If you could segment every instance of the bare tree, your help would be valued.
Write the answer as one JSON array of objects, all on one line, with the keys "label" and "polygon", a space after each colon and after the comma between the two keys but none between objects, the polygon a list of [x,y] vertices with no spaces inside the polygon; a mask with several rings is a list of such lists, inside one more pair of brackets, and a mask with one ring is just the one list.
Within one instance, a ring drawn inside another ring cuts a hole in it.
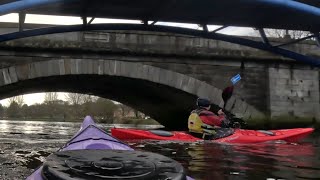
[{"label": "bare tree", "polygon": [[9,98],[9,102],[8,100],[10,106],[13,102],[16,102],[21,108],[24,103],[24,96],[22,95],[18,95],[20,96],[16,96]]},{"label": "bare tree", "polygon": [[79,105],[83,103],[84,97],[85,95],[84,94],[74,93],[67,93],[65,96],[66,99],[70,104],[75,105]]},{"label": "bare tree", "polygon": [[90,102],[94,102],[97,101],[98,97],[91,95],[75,93],[67,93],[65,96],[66,100],[71,104],[75,105],[79,105]]},{"label": "bare tree", "polygon": [[114,114],[115,111],[118,107],[110,100],[102,98],[98,98],[98,100],[94,103],[95,105],[93,109],[94,110],[93,114],[97,117],[100,117],[100,122],[109,122],[109,123],[113,122]]},{"label": "bare tree", "polygon": [[310,35],[310,32],[305,31],[293,30],[274,29],[266,29],[265,32],[267,36],[271,37],[280,38],[284,38],[299,39]]},{"label": "bare tree", "polygon": [[58,93],[56,92],[48,92],[46,93],[45,94],[45,98],[44,102],[47,103],[53,102],[58,100]]},{"label": "bare tree", "polygon": [[13,97],[12,97],[8,99],[8,103],[9,105],[13,103],[14,102],[16,102],[16,96],[15,96]]},{"label": "bare tree", "polygon": [[83,94],[82,101],[82,103],[94,102],[97,101],[98,97],[91,95],[89,95]]},{"label": "bare tree", "polygon": [[132,112],[132,108],[123,104],[119,104],[118,106],[119,106],[121,110],[122,116],[123,117],[127,116],[130,112],[131,110]]},{"label": "bare tree", "polygon": [[134,110],[135,118],[140,118],[140,114],[138,110]]}]

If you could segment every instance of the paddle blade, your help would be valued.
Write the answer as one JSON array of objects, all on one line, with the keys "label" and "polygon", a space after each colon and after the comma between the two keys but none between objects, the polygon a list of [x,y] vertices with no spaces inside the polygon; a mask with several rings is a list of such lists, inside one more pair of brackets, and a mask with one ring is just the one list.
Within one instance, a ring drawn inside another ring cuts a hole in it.
[{"label": "paddle blade", "polygon": [[240,74],[238,74],[233,77],[231,79],[232,84],[234,85],[241,80],[241,78]]},{"label": "paddle blade", "polygon": [[230,87],[226,87],[223,91],[222,94],[222,98],[224,101],[225,102],[232,96],[234,88],[233,86],[228,86]]}]

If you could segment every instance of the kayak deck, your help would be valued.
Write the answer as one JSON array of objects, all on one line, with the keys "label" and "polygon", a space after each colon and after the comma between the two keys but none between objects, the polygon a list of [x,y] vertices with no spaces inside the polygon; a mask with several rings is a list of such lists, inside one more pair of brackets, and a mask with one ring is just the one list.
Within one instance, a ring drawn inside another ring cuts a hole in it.
[{"label": "kayak deck", "polygon": [[[270,141],[278,140],[282,140],[290,142],[296,142],[310,134],[315,130],[312,128],[297,128],[293,129],[272,130],[266,131],[253,130],[235,129],[235,133],[229,136],[211,141],[219,142],[232,143],[256,143]],[[173,132],[163,131],[162,134],[160,129],[158,132],[146,130],[130,129],[116,128],[112,128],[111,131],[112,136],[122,140],[140,140],[144,139],[157,140],[164,140],[181,141],[192,142],[202,140],[202,139],[195,137],[184,131],[171,131]]]},{"label": "kayak deck", "polygon": [[93,124],[89,124],[86,126],[80,126],[82,127],[78,133],[58,151],[72,150],[87,149],[101,149],[120,150],[133,150],[133,149],[129,147],[129,146],[114,138],[105,133],[104,131]]},{"label": "kayak deck", "polygon": [[[133,149],[132,148],[113,137],[105,133],[103,130],[96,126],[96,125],[90,116],[87,116],[84,120],[79,131],[70,139],[63,147],[59,149],[59,153],[61,151],[73,150],[90,149],[95,149],[116,150],[126,150],[133,151]],[[27,180],[42,180],[41,174],[42,170],[42,166],[39,168],[26,179]]]},{"label": "kayak deck", "polygon": [[41,180],[48,179],[48,180],[59,179],[71,180],[80,179],[160,179],[193,180],[193,178],[187,176],[183,166],[175,160],[159,154],[148,152],[144,152],[136,151],[126,144],[111,136],[97,126],[89,115],[84,120],[79,131],[57,152],[50,155],[43,164],[28,177],[27,180]]}]

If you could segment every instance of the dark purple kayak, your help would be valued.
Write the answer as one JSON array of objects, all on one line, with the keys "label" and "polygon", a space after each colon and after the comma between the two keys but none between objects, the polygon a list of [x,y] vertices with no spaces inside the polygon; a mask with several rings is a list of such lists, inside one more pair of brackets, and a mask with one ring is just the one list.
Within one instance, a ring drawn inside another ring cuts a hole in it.
[{"label": "dark purple kayak", "polygon": [[80,129],[74,137],[62,147],[59,151],[48,156],[42,166],[33,172],[26,180],[48,180],[59,179],[70,180],[95,179],[99,180],[108,179],[157,179],[161,180],[163,179],[182,180],[186,179],[191,180],[192,178],[186,176],[184,169],[181,164],[167,157],[153,153],[140,151],[136,151],[124,143],[109,135],[97,126],[89,115],[84,120]]}]

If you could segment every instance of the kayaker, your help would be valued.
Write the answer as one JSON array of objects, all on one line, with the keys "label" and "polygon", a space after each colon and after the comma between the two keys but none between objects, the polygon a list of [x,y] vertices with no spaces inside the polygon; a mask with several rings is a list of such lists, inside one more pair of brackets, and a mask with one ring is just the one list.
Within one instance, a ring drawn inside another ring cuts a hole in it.
[{"label": "kayaker", "polygon": [[228,120],[226,118],[225,113],[224,113],[221,108],[218,112],[217,111],[218,115],[210,111],[211,106],[211,102],[207,99],[203,98],[198,98],[196,102],[197,108],[198,109],[193,110],[190,115],[188,121],[188,128],[191,135],[205,139],[212,139],[216,133],[216,129],[222,127],[220,126],[225,126],[228,124]]}]

